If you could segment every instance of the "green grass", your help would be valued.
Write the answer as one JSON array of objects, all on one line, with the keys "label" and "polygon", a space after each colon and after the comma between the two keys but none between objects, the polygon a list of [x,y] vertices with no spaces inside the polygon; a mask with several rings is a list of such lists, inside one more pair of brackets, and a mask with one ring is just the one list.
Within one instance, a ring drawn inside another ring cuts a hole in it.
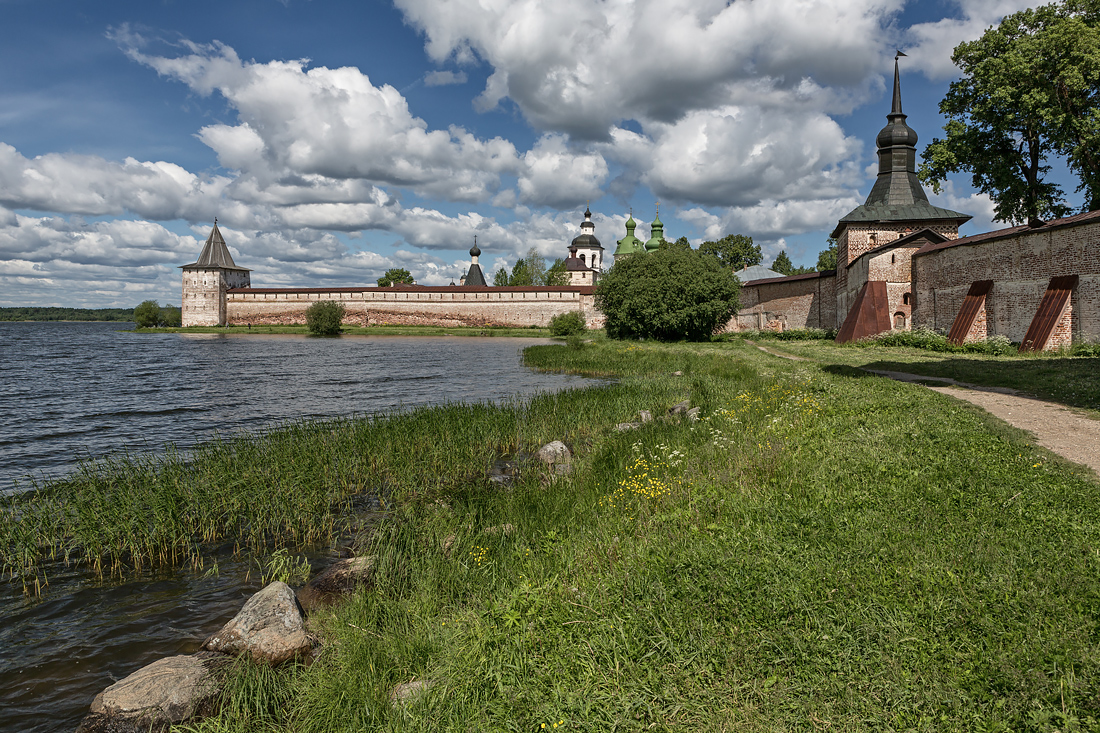
[{"label": "green grass", "polygon": [[[547,337],[551,335],[548,328],[468,327],[375,325],[363,327],[352,325],[344,325],[342,331],[342,335],[354,336],[358,335],[421,336],[491,336],[524,337]],[[135,328],[137,333],[208,333],[231,334],[288,334],[309,335],[308,328],[304,325],[255,325],[249,326],[233,325],[227,327],[145,328]]]},{"label": "green grass", "polygon": [[1006,355],[974,354],[944,354],[917,348],[874,345],[840,345],[823,340],[776,343],[769,343],[769,347],[783,352],[816,360],[823,364],[853,366],[950,378],[969,383],[1010,388],[1070,406],[1096,411],[1100,409],[1100,357],[1093,355],[1079,356],[1057,351]]},{"label": "green grass", "polygon": [[[310,620],[326,641],[314,665],[261,673],[245,665],[233,676],[223,715],[191,726],[193,731],[523,730],[884,730],[1063,731],[1100,729],[1100,505],[1096,477],[1031,445],[1022,433],[946,396],[847,369],[783,362],[740,343],[668,346],[604,342],[579,348],[547,346],[527,350],[527,361],[543,368],[621,377],[613,387],[541,396],[526,406],[446,408],[368,425],[347,423],[334,432],[338,455],[364,452],[372,481],[394,485],[397,502],[391,518],[361,551],[377,555],[375,587]],[[483,472],[494,453],[534,448],[550,439],[565,439],[577,453],[575,474],[548,484],[535,471],[509,490],[490,487]],[[704,409],[699,424],[659,419],[635,432],[612,428],[647,408],[658,414],[685,397]],[[416,678],[436,681],[427,694],[402,708],[386,699],[393,685]]]}]

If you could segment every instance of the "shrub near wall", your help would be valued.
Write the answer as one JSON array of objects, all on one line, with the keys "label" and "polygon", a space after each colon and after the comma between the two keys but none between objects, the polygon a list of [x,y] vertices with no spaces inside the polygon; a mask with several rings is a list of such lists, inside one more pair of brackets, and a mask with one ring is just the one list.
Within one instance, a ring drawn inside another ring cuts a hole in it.
[{"label": "shrub near wall", "polygon": [[580,334],[587,330],[586,320],[583,313],[579,311],[573,311],[556,315],[550,319],[549,329],[552,336],[560,337]]},{"label": "shrub near wall", "polygon": [[318,335],[336,335],[340,333],[342,320],[345,314],[345,306],[341,303],[333,301],[317,301],[306,310],[306,325],[311,334]]}]

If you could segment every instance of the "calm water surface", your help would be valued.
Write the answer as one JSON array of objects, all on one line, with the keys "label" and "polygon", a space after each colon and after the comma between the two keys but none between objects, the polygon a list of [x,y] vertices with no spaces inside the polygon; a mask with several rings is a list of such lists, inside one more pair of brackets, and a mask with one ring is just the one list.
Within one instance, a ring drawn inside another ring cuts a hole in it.
[{"label": "calm water surface", "polygon": [[[290,420],[371,414],[444,401],[493,401],[597,383],[577,377],[536,373],[521,366],[521,349],[542,340],[457,337],[347,337],[324,339],[292,336],[135,334],[119,323],[0,323],[0,492],[29,488],[29,479],[65,474],[90,457],[103,457],[119,451],[158,452],[169,442],[184,450],[219,433],[262,430]],[[73,731],[96,692],[162,656],[195,651],[203,639],[231,617],[258,587],[254,578],[246,583],[247,564],[226,559],[217,577],[185,569],[146,575],[123,583],[98,583],[78,572],[51,577],[51,586],[40,599],[24,599],[19,588],[0,581],[0,733]],[[327,561],[323,553],[313,559],[320,565]]]}]

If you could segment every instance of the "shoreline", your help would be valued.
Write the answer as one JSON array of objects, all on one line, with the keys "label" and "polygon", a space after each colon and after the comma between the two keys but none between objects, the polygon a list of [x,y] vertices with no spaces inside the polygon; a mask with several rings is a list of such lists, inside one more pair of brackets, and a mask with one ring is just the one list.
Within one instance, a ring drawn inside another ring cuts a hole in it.
[{"label": "shoreline", "polygon": [[[365,327],[351,326],[344,326],[339,336],[459,336],[545,338],[555,338],[550,333],[549,328],[466,327],[416,326],[402,326],[370,325]],[[311,335],[305,325],[285,326],[265,326],[257,325],[250,328],[246,326],[233,325],[226,327],[175,327],[135,328],[132,332],[145,334],[166,333],[240,335],[270,335],[275,334],[298,335]]]},{"label": "shoreline", "polygon": [[[1089,599],[1100,593],[1090,542],[1100,531],[1096,481],[986,414],[910,384],[769,357],[744,343],[681,344],[602,342],[588,345],[531,347],[524,362],[536,368],[619,378],[613,385],[537,396],[523,405],[428,408],[369,426],[352,424],[290,436],[280,451],[259,448],[239,466],[246,482],[282,475],[297,463],[299,481],[323,474],[359,487],[391,489],[392,513],[356,555],[373,556],[371,584],[308,620],[322,642],[311,666],[292,664],[267,671],[246,664],[229,675],[221,714],[189,724],[194,732],[269,729],[324,730],[328,720],[356,729],[607,729],[618,727],[794,729],[812,716],[842,729],[966,720],[989,727],[1021,728],[1040,710],[1083,719],[1100,714],[1090,690],[1100,684]],[[571,471],[559,475],[516,459],[555,439],[572,449]],[[1071,664],[1074,677],[1026,673]],[[198,485],[223,473],[198,470],[190,479]],[[701,410],[698,423],[678,409],[684,401]],[[266,469],[249,478],[251,459]],[[395,703],[397,689],[417,692]],[[501,459],[516,465],[492,474]]]}]

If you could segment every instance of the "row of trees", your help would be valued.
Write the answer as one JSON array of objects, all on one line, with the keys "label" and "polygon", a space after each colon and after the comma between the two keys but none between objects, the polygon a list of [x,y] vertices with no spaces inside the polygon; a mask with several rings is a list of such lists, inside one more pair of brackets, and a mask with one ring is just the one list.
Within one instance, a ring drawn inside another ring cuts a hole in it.
[{"label": "row of trees", "polygon": [[156,300],[146,300],[133,309],[133,321],[140,328],[165,327],[180,327],[182,323],[182,315],[179,307],[171,305],[160,306]]},{"label": "row of trees", "polygon": [[548,268],[545,259],[535,246],[528,250],[526,257],[519,258],[509,273],[506,268],[502,267],[495,273],[493,282],[494,286],[502,287],[507,286],[563,286],[568,284],[569,280],[564,259],[558,258]]}]

